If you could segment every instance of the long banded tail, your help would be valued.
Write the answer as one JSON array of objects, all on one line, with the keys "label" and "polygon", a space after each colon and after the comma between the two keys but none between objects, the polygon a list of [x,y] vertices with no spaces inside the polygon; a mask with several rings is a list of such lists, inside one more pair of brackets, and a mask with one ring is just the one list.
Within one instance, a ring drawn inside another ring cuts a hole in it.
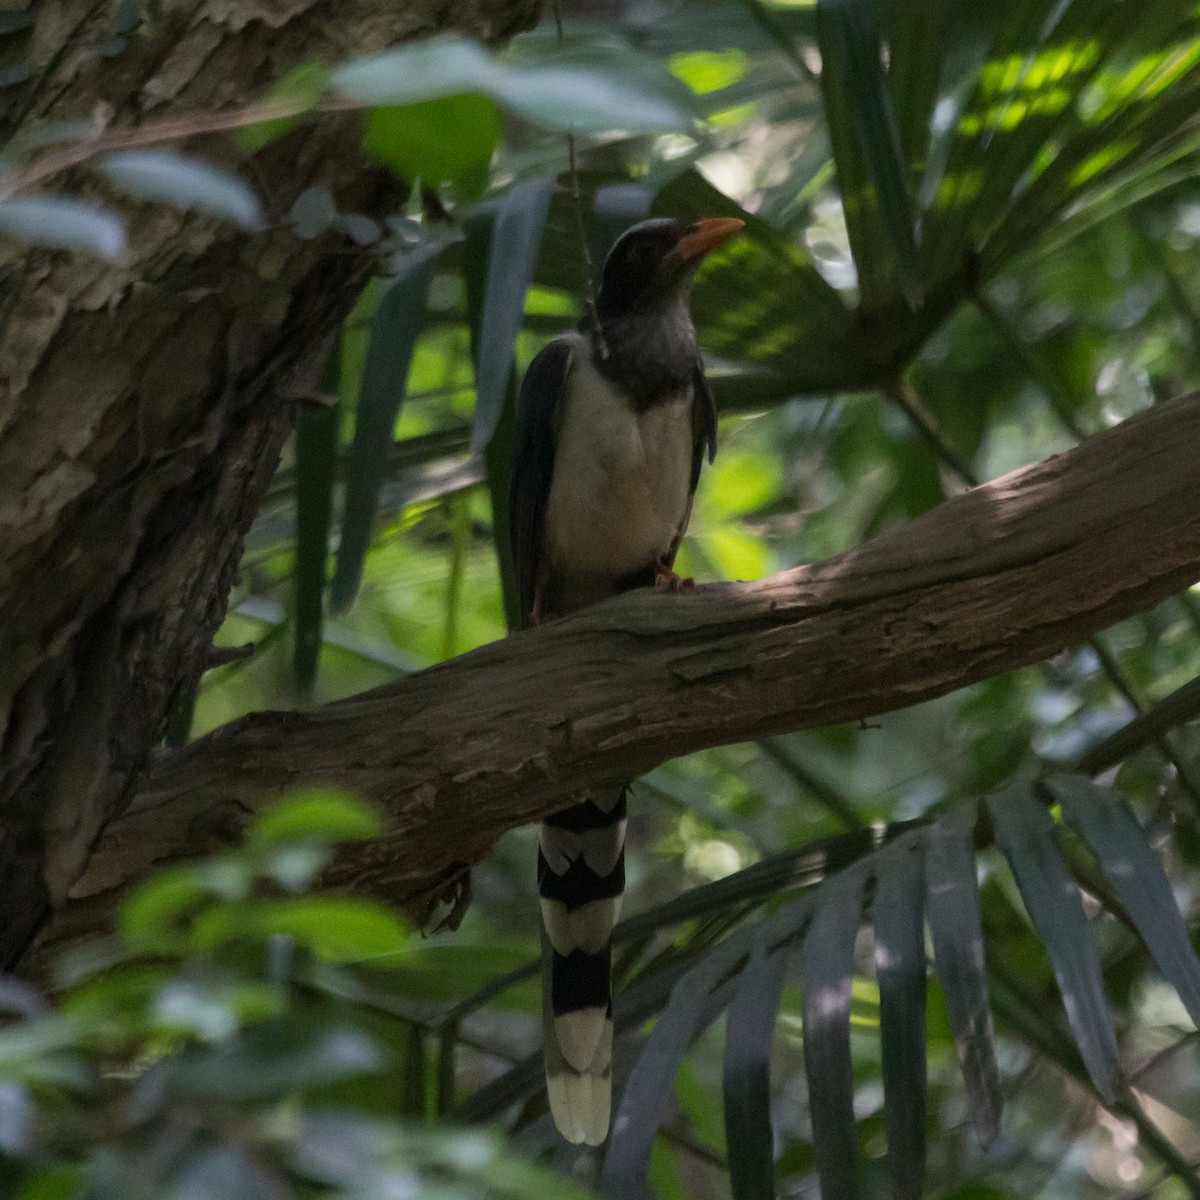
[{"label": "long banded tail", "polygon": [[607,1135],[610,1120],[612,1044],[611,935],[620,911],[624,886],[625,788],[596,793],[545,821],[540,828],[538,874],[542,919],[544,1056],[550,1109],[559,1131],[571,1143],[601,1144]]}]

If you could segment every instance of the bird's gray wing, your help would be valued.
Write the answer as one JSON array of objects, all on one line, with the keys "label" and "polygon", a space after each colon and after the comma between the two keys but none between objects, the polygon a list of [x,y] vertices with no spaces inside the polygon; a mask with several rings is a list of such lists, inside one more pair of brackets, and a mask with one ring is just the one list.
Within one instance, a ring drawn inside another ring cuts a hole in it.
[{"label": "bird's gray wing", "polygon": [[510,496],[510,523],[513,559],[517,583],[521,628],[528,625],[537,600],[537,592],[544,568],[543,559],[546,510],[553,476],[562,400],[571,366],[572,346],[566,339],[550,342],[534,359],[523,378],[518,402]]}]

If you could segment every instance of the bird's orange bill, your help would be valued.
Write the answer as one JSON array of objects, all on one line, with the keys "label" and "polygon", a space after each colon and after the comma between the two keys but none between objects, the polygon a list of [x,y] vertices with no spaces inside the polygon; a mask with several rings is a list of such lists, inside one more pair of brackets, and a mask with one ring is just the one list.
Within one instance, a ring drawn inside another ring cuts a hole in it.
[{"label": "bird's orange bill", "polygon": [[744,221],[734,218],[707,218],[696,222],[687,228],[672,252],[673,255],[687,262],[698,258],[719,246],[735,235],[744,225]]}]

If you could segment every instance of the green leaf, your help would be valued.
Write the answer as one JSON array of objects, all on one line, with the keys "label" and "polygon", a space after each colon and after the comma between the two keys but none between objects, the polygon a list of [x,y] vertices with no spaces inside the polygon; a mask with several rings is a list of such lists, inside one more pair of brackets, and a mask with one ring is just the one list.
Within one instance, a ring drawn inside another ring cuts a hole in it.
[{"label": "green leaf", "polygon": [[489,444],[499,423],[513,367],[515,341],[521,327],[527,289],[532,278],[553,187],[552,179],[533,179],[515,186],[502,197],[496,210],[489,250],[487,275],[480,313],[476,355],[476,407],[471,449],[480,451]]},{"label": "green leaf", "polygon": [[15,1200],[75,1200],[80,1195],[84,1177],[84,1170],[81,1165],[73,1164],[57,1164],[43,1168],[15,1194]]},{"label": "green leaf", "polygon": [[998,845],[1008,860],[1035,928],[1046,948],[1065,1004],[1068,1019],[1091,1078],[1105,1103],[1112,1103],[1116,1096],[1118,1069],[1116,1040],[1104,992],[1100,964],[1077,885],[1065,866],[1057,841],[1053,822],[1045,807],[1036,799],[1031,782],[1018,782],[987,798]]},{"label": "green leaf", "polygon": [[341,340],[337,334],[322,380],[322,391],[336,402],[326,405],[301,407],[296,419],[295,445],[296,465],[296,566],[294,579],[295,637],[293,668],[296,690],[303,696],[310,696],[317,674],[324,622],[324,600],[333,506],[333,494],[339,445]]},{"label": "green leaf", "polygon": [[[507,627],[511,630],[521,626],[514,566],[512,558],[509,501],[517,393],[515,370],[511,363],[499,419],[485,455],[486,475],[492,510],[493,545],[499,570]],[[494,203],[474,206],[465,220],[464,277],[472,356],[477,362],[481,341],[481,326],[497,207]]]},{"label": "green leaf", "polygon": [[859,277],[860,292],[864,308],[889,309],[901,301],[914,308],[921,297],[920,269],[914,214],[891,96],[882,66],[882,50],[870,0],[819,0],[817,7],[818,42],[822,58],[821,83],[849,236]]},{"label": "green leaf", "polygon": [[368,116],[364,144],[368,153],[406,182],[417,179],[434,188],[446,183],[454,184],[467,197],[477,196],[486,185],[489,167],[501,126],[495,104],[487,97],[475,93],[440,98],[410,105],[374,109]]},{"label": "green leaf", "polygon": [[925,1162],[926,1071],[925,1049],[927,974],[924,934],[924,839],[919,835],[905,835],[879,854],[873,908],[876,971],[880,996],[880,1029],[889,1172],[894,1200],[919,1200],[923,1193]]},{"label": "green leaf", "polygon": [[686,223],[705,217],[730,216],[743,220],[746,227],[719,252],[708,257],[698,273],[692,291],[691,307],[703,349],[730,359],[776,370],[791,393],[843,388],[851,379],[872,373],[871,360],[858,352],[857,339],[848,309],[836,291],[818,273],[809,259],[782,234],[720,193],[697,172],[689,170],[658,192],[653,207],[656,214],[671,215]]},{"label": "green leaf", "polygon": [[973,840],[977,806],[971,801],[940,820],[927,833],[925,863],[927,912],[934,949],[935,962],[958,1052],[973,1123],[981,1142],[987,1147],[999,1133],[1002,1099],[994,1050],[993,1029],[984,964],[984,952]]},{"label": "green leaf", "polygon": [[89,252],[107,260],[115,261],[123,258],[126,250],[126,237],[124,227],[118,216],[108,209],[91,203],[51,194],[38,194],[13,197],[0,203],[0,234],[26,244],[46,248]]},{"label": "green leaf", "polygon": [[314,788],[295,792],[258,815],[246,835],[246,845],[253,847],[263,847],[316,839],[329,842],[359,840],[378,836],[383,830],[382,820],[374,808],[364,802],[334,790]]},{"label": "green leaf", "polygon": [[329,73],[323,64],[309,63],[298,66],[290,71],[266,93],[265,102],[279,101],[294,104],[302,110],[295,115],[271,119],[238,131],[234,137],[240,148],[248,153],[256,151],[295,127],[303,120],[302,112],[311,111],[317,107],[325,93]]},{"label": "green leaf", "polygon": [[857,1172],[857,1138],[853,1105],[854,1089],[850,1047],[850,1009],[855,940],[862,911],[864,876],[860,869],[850,868],[822,885],[820,900],[804,940],[801,957],[805,1070],[808,1081],[812,1127],[823,1200],[855,1200],[858,1195]]},{"label": "green leaf", "polygon": [[96,166],[114,185],[143,199],[168,203],[183,209],[194,209],[231,220],[246,231],[261,229],[263,218],[257,195],[243,181],[221,168],[165,150],[135,150],[104,156]]},{"label": "green leaf", "polygon": [[729,1172],[734,1200],[754,1200],[774,1194],[774,1152],[769,1090],[770,1061],[775,1021],[782,991],[790,948],[785,946],[771,952],[758,941],[742,974],[727,1015],[724,1069],[724,1113]]},{"label": "green leaf", "polygon": [[331,586],[331,608],[342,612],[353,602],[360,583],[380,491],[387,469],[388,457],[415,344],[425,310],[427,293],[443,243],[430,242],[400,254],[389,286],[371,320],[370,333],[349,460],[349,474],[336,566]]},{"label": "green leaf", "polygon": [[246,937],[261,938],[283,935],[312,950],[318,957],[337,962],[359,962],[381,959],[397,960],[410,949],[409,932],[399,918],[380,906],[370,902],[330,896],[306,896],[276,900],[259,900],[238,906],[223,906],[202,912],[195,921],[194,940],[197,948],[207,948],[238,941]]},{"label": "green leaf", "polygon": [[906,0],[884,0],[880,7],[880,19],[889,50],[888,76],[901,148],[915,186],[924,166],[930,135],[930,124],[948,48],[960,37],[967,7],[944,0],[923,0],[920,4]]},{"label": "green leaf", "polygon": [[117,920],[118,932],[127,945],[136,950],[176,954],[184,948],[181,937],[183,924],[214,900],[232,901],[241,899],[248,894],[252,877],[250,868],[238,859],[226,857],[209,860],[204,864],[182,866],[160,871],[138,886],[121,905]]},{"label": "green leaf", "polygon": [[1050,777],[1046,785],[1061,805],[1064,818],[1079,830],[1100,864],[1102,872],[1145,943],[1164,978],[1175,988],[1194,1023],[1200,1026],[1200,964],[1175,901],[1173,890],[1159,859],[1147,841],[1143,830],[1117,794],[1081,776]]}]

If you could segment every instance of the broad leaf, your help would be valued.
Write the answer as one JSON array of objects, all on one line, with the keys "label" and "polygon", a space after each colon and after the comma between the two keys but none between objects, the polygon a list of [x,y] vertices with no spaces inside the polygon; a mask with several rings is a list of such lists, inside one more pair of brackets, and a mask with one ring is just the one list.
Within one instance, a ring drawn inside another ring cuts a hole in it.
[{"label": "broad leaf", "polygon": [[762,942],[757,942],[737,987],[727,1015],[724,1069],[724,1112],[728,1161],[734,1200],[753,1200],[774,1194],[774,1145],[770,1116],[769,1075],[775,1021],[782,991],[789,954],[787,945],[771,952]]},{"label": "broad leaf", "polygon": [[939,820],[927,834],[925,867],[927,913],[934,947],[935,963],[955,1039],[973,1121],[980,1140],[986,1147],[998,1135],[1002,1102],[994,1050],[992,1019],[988,999],[973,839],[977,808],[972,801]]},{"label": "broad leaf", "polygon": [[925,1048],[927,972],[924,932],[924,838],[910,833],[879,853],[873,907],[876,970],[880,996],[880,1028],[889,1171],[893,1200],[918,1200],[923,1191],[925,1160],[926,1075]]},{"label": "broad leaf", "polygon": [[854,1093],[849,1024],[855,941],[862,910],[864,872],[853,866],[822,886],[819,904],[806,934],[801,955],[805,1067],[809,1090],[811,1119],[823,1200],[854,1200],[858,1196],[857,1139],[853,1105]]},{"label": "broad leaf", "polygon": [[[339,444],[340,403],[304,407],[297,413],[295,440],[296,468],[296,562],[294,580],[295,638],[293,669],[297,691],[302,695],[310,694],[316,677],[323,632],[324,602],[336,469]],[[339,331],[324,374],[321,391],[336,401],[339,397],[341,356]]]},{"label": "broad leaf", "polygon": [[373,316],[356,417],[355,432],[350,454],[348,483],[336,566],[331,587],[331,606],[336,612],[349,607],[357,593],[381,487],[387,471],[388,459],[415,343],[425,310],[427,292],[443,244],[433,241],[398,255],[392,280]]},{"label": "broad leaf", "polygon": [[821,80],[841,194],[864,308],[893,309],[900,294],[911,307],[920,299],[920,275],[913,210],[894,112],[882,64],[882,50],[870,0],[818,0],[817,27],[822,60]]},{"label": "broad leaf", "polygon": [[1200,965],[1161,862],[1148,843],[1144,832],[1117,794],[1081,776],[1051,777],[1046,784],[1061,805],[1064,818],[1078,829],[1096,857],[1104,875],[1149,950],[1164,978],[1175,988],[1194,1023],[1200,1026]]},{"label": "broad leaf", "polygon": [[476,350],[476,410],[471,449],[481,450],[489,444],[499,422],[512,370],[515,341],[521,326],[527,288],[532,278],[553,185],[551,180],[534,179],[518,185],[505,194],[496,209],[490,241],[487,273],[479,319],[479,329]]},{"label": "broad leaf", "polygon": [[1102,1098],[1109,1104],[1115,1099],[1117,1086],[1117,1045],[1104,992],[1099,960],[1083,908],[1078,885],[1068,872],[1058,845],[1053,822],[1045,807],[1036,799],[1031,784],[1020,781],[987,798],[998,845],[1009,862],[1034,925],[1047,950],[1065,1005],[1068,1019],[1087,1069]]}]

